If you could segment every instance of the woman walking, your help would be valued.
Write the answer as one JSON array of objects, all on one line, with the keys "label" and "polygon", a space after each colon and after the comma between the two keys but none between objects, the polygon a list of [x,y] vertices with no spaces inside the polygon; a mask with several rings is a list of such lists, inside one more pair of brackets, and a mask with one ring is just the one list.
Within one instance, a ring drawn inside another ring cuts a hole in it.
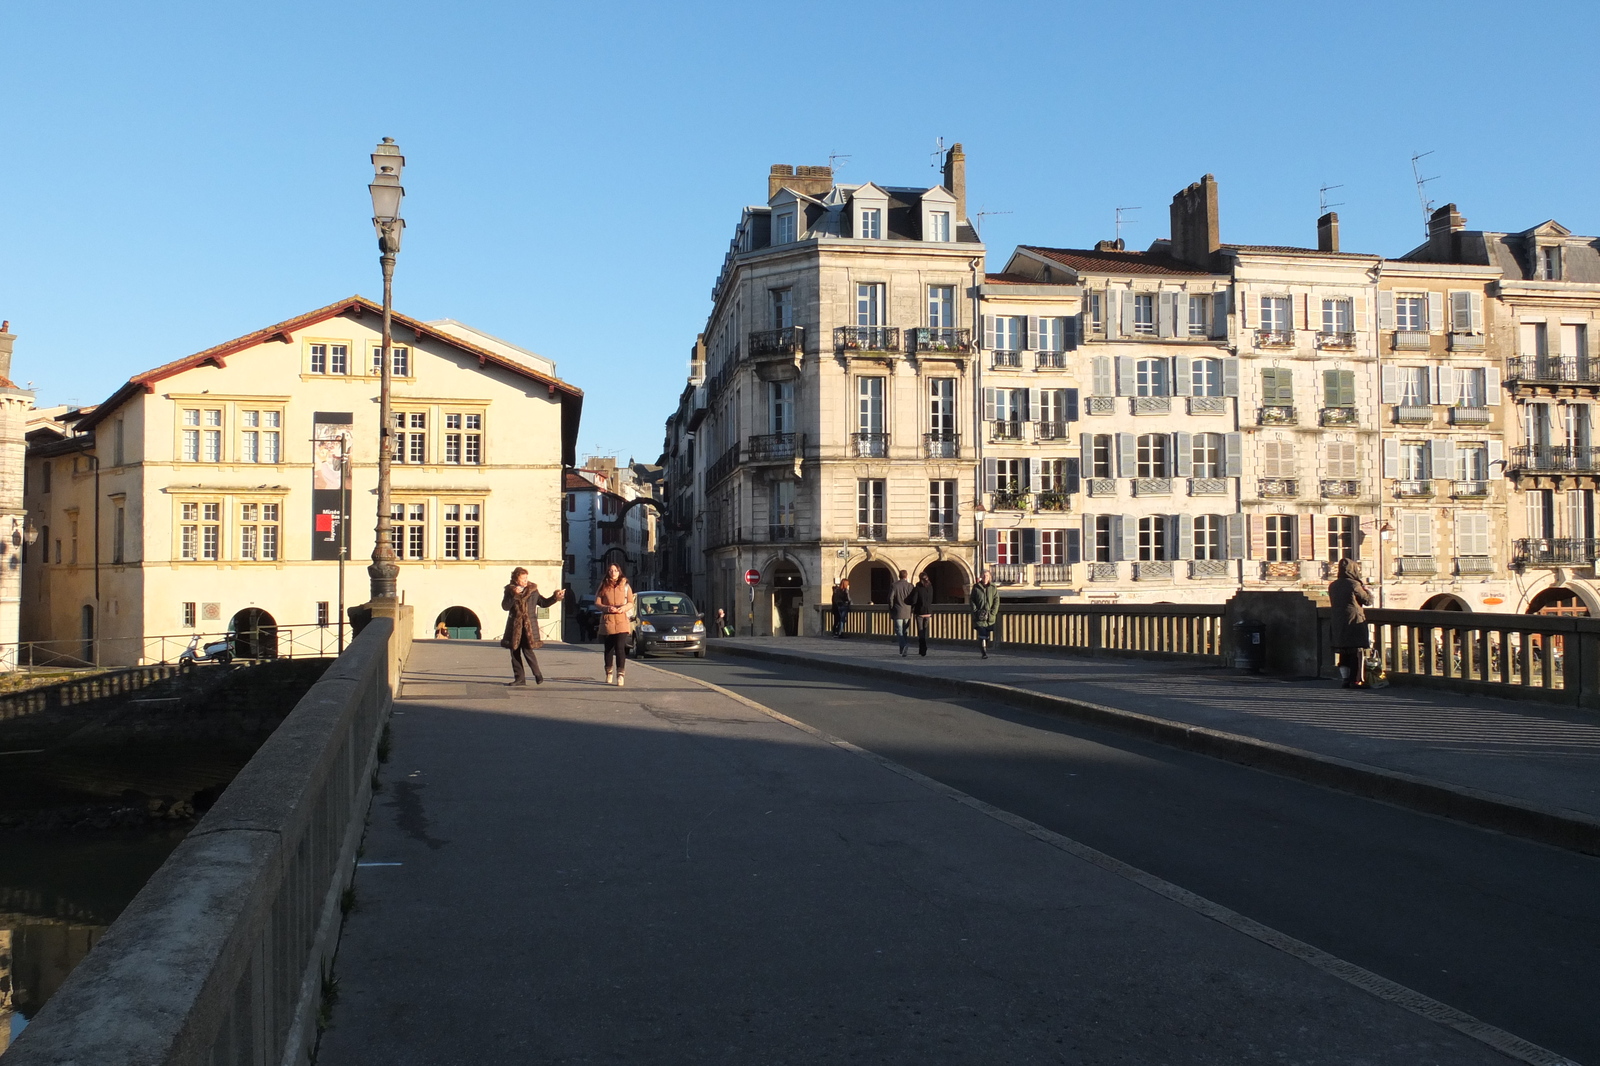
[{"label": "woman walking", "polygon": [[993,638],[1000,611],[1000,599],[998,589],[992,582],[992,571],[986,567],[982,570],[979,581],[974,584],[969,594],[969,602],[973,611],[973,622],[982,659],[989,658],[987,648]]},{"label": "woman walking", "polygon": [[524,659],[532,670],[536,684],[542,684],[544,679],[533,650],[542,645],[537,626],[535,608],[549,606],[564,598],[566,591],[560,590],[552,597],[541,597],[536,586],[529,581],[527,568],[517,567],[511,572],[511,579],[504,591],[502,608],[509,613],[501,645],[510,650],[514,678],[509,686],[526,686]]},{"label": "woman walking", "polygon": [[605,580],[596,594],[595,601],[600,614],[600,627],[604,650],[605,683],[620,686],[625,684],[626,649],[631,636],[632,625],[630,617],[634,604],[634,593],[619,565],[613,563],[608,566]]},{"label": "woman walking", "polygon": [[1335,579],[1328,585],[1331,610],[1331,644],[1337,654],[1338,668],[1345,688],[1365,686],[1365,661],[1370,642],[1370,630],[1362,607],[1373,604],[1373,596],[1362,578],[1360,567],[1356,561],[1347,558],[1338,560]]}]

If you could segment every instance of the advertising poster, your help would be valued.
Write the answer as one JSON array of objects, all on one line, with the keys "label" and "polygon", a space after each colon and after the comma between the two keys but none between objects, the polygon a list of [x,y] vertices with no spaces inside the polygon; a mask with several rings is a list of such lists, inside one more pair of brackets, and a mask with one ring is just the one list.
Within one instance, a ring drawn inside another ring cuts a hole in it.
[{"label": "advertising poster", "polygon": [[316,412],[314,416],[312,509],[313,515],[312,559],[335,561],[348,554],[347,518],[351,504],[349,453],[352,438],[353,416],[351,412]]}]

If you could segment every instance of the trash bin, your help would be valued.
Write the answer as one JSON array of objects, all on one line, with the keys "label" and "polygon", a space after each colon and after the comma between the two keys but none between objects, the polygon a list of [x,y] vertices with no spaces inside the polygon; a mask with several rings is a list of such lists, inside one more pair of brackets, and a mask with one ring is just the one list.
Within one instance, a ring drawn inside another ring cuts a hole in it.
[{"label": "trash bin", "polygon": [[1263,670],[1265,662],[1265,633],[1267,628],[1264,623],[1249,621],[1239,621],[1234,624],[1235,642],[1234,667],[1258,673]]}]

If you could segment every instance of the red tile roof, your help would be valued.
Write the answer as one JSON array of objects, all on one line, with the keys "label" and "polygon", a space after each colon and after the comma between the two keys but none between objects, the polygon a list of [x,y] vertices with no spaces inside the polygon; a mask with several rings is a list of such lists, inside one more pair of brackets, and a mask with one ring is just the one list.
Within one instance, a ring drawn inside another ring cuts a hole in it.
[{"label": "red tile roof", "polygon": [[1070,284],[1066,282],[1047,281],[1044,279],[1016,273],[987,273],[985,277],[985,284],[1010,284],[1025,285]]},{"label": "red tile roof", "polygon": [[1020,249],[1067,266],[1081,273],[1204,276],[1212,272],[1161,254],[1137,251],[1106,251],[1086,249],[1060,249],[1021,245]]},{"label": "red tile roof", "polygon": [[592,482],[578,474],[566,471],[564,481],[564,490],[569,491],[599,491],[598,487]]}]

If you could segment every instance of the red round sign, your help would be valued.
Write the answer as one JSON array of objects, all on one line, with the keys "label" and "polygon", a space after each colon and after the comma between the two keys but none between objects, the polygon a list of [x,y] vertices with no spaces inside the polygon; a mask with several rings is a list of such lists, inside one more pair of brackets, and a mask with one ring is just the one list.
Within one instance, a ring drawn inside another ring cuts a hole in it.
[{"label": "red round sign", "polygon": [[745,582],[751,586],[758,585],[761,579],[761,572],[756,569],[750,569],[745,572],[744,577]]}]

